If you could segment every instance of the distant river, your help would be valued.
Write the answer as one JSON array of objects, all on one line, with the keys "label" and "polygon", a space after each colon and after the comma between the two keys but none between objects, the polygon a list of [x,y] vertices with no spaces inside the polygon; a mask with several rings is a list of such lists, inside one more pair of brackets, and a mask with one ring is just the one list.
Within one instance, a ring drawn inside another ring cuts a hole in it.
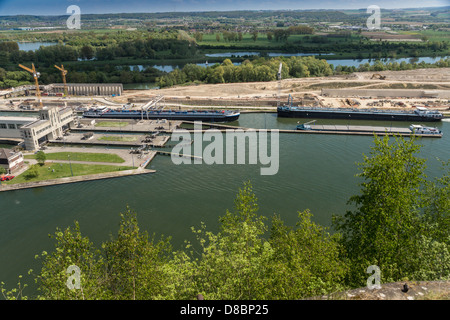
[{"label": "distant river", "polygon": [[19,50],[30,51],[34,51],[38,50],[41,46],[50,46],[58,44],[55,42],[18,42]]},{"label": "distant river", "polygon": [[[39,265],[33,257],[45,250],[49,252],[53,250],[53,243],[46,235],[54,233],[57,227],[62,228],[73,225],[74,220],[79,221],[82,233],[97,244],[108,240],[110,232],[116,235],[120,219],[119,212],[123,212],[128,205],[137,212],[141,229],[153,234],[171,236],[174,249],[180,249],[184,240],[195,241],[190,228],[204,222],[209,230],[217,231],[219,217],[224,215],[227,209],[232,210],[237,191],[244,181],[251,180],[259,203],[259,213],[268,217],[277,212],[288,225],[294,225],[297,220],[297,212],[310,208],[314,220],[324,226],[330,226],[332,214],[343,214],[350,208],[346,203],[350,196],[358,194],[362,180],[354,176],[358,171],[355,163],[363,160],[363,153],[368,155],[373,144],[373,137],[329,135],[279,134],[279,172],[272,176],[260,176],[260,165],[208,165],[204,164],[174,165],[170,157],[159,155],[150,163],[149,168],[157,170],[154,174],[142,175],[0,193],[0,281],[5,281],[8,289],[16,284],[18,275],[24,275],[24,282],[33,285],[26,272],[31,268],[38,271]],[[419,141],[423,146],[420,156],[428,159],[426,173],[430,178],[441,174],[438,158],[443,160],[450,159],[450,121],[436,124],[445,134],[442,139],[423,139]],[[277,118],[276,114],[251,113],[241,115],[240,120],[232,124],[249,127],[265,128],[294,129],[299,119]],[[388,122],[352,121],[352,124],[392,125]],[[347,124],[348,121],[320,120],[324,124]],[[408,126],[410,123],[394,122],[393,126]]]}]

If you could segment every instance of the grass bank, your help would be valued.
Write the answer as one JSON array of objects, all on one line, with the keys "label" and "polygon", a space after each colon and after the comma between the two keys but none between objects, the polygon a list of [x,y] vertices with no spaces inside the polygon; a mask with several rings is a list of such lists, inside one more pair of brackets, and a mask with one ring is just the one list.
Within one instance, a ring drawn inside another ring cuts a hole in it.
[{"label": "grass bank", "polygon": [[137,137],[129,136],[105,136],[101,137],[97,140],[109,141],[113,141],[128,142],[132,142],[137,140]]},{"label": "grass bank", "polygon": [[[45,153],[47,160],[69,160],[69,155],[71,161],[79,161],[100,162],[122,163],[126,161],[116,154],[98,153],[93,153],[71,152],[58,152],[54,153]],[[35,155],[25,155],[24,158],[27,159],[35,159]]]},{"label": "grass bank", "polygon": [[116,122],[100,121],[102,122],[98,122],[94,125],[97,127],[123,127],[128,125],[130,123],[126,122]]},{"label": "grass bank", "polygon": [[35,176],[30,175],[29,170],[28,170],[19,176],[4,184],[16,184],[21,183],[34,182],[67,177],[74,176],[78,176],[110,172],[128,170],[134,169],[136,168],[127,166],[105,165],[94,165],[71,163],[73,164],[65,163],[46,163],[42,166],[37,166],[37,175]]}]

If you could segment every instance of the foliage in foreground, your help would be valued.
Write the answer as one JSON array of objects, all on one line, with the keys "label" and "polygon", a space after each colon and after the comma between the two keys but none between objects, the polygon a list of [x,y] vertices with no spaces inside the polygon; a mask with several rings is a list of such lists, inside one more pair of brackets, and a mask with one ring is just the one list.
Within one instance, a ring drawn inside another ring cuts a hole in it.
[{"label": "foliage in foreground", "polygon": [[[193,228],[197,242],[187,244],[183,250],[173,251],[169,238],[155,239],[139,229],[136,214],[129,208],[123,213],[117,235],[97,248],[81,232],[77,221],[74,227],[55,231],[55,250],[49,254],[45,252],[41,255],[42,269],[35,277],[39,292],[38,299],[194,299],[199,292],[207,299],[296,299],[327,294],[346,289],[365,286],[370,275],[366,273],[367,266],[374,265],[381,267],[381,283],[404,280],[450,280],[450,162],[443,163],[444,176],[426,182],[424,173],[425,161],[415,155],[421,150],[414,139],[395,138],[394,144],[386,137],[376,139],[370,156],[364,156],[364,162],[360,164],[361,193],[349,198],[355,209],[333,219],[334,233],[313,222],[311,213],[307,210],[298,214],[298,222],[294,227],[285,225],[280,216],[274,215],[269,226],[265,217],[258,215],[257,199],[249,182],[244,184],[236,196],[234,212],[227,211],[220,219],[220,229],[216,232],[209,231],[203,223],[199,229]],[[19,288],[8,292],[0,285],[5,299],[24,299],[22,292],[24,286],[19,282]],[[80,280],[75,279],[66,269],[75,264],[80,270]],[[79,288],[69,289],[68,285],[77,283]]]},{"label": "foliage in foreground", "polygon": [[[268,227],[263,216],[257,214],[258,206],[250,184],[245,184],[237,196],[234,212],[228,212],[220,219],[221,227],[218,233],[209,232],[203,223],[199,230],[192,228],[199,243],[186,243],[186,250],[174,252],[170,245],[170,238],[155,240],[139,229],[136,214],[128,208],[122,215],[118,235],[96,249],[87,237],[82,236],[78,223],[63,231],[57,230],[54,236],[56,249],[50,254],[45,252],[41,255],[43,267],[36,279],[42,299],[191,299],[201,292],[206,299],[290,299],[320,294],[341,289],[341,281],[346,271],[339,261],[339,245],[325,229],[312,222],[310,212],[299,213],[299,224],[294,228],[286,227],[279,217],[274,217],[270,234],[267,238]],[[69,290],[66,284],[71,274],[66,272],[71,264],[80,267],[80,288]]]},{"label": "foliage in foreground", "polygon": [[432,280],[450,278],[450,231],[448,227],[450,222],[450,191],[448,163],[444,163],[444,176],[433,182],[425,182],[425,160],[416,156],[421,150],[415,139],[396,138],[392,144],[387,136],[382,139],[376,138],[370,157],[365,156],[358,175],[365,180],[361,185],[361,194],[350,198],[349,203],[356,206],[355,211],[348,211],[345,215],[334,217],[334,226],[341,235],[346,254],[344,259],[350,267],[346,283],[355,287],[364,285],[368,275],[363,273],[369,265],[377,265],[382,269],[382,282],[391,282],[409,278],[415,280]]}]

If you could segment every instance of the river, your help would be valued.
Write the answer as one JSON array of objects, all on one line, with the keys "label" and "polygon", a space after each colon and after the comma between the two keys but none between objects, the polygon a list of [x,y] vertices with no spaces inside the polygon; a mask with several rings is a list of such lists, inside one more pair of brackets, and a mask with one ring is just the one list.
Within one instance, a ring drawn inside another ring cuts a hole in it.
[{"label": "river", "polygon": [[58,43],[56,42],[17,42],[19,47],[19,50],[28,51],[34,51],[38,50],[41,46],[50,46],[55,45]]},{"label": "river", "polygon": [[[232,210],[237,191],[244,181],[251,180],[258,200],[261,214],[269,217],[277,212],[288,225],[294,225],[297,220],[297,212],[310,208],[314,220],[324,226],[330,226],[332,214],[342,214],[350,208],[346,203],[350,196],[358,193],[361,180],[354,175],[359,171],[354,163],[362,161],[363,154],[369,154],[373,141],[372,137],[358,136],[286,134],[279,134],[279,172],[274,176],[260,176],[260,165],[209,165],[203,164],[175,165],[168,156],[157,156],[148,167],[157,170],[155,174],[142,175],[0,193],[0,281],[6,282],[7,289],[16,285],[18,275],[24,275],[24,282],[34,286],[26,272],[31,268],[38,271],[40,265],[33,257],[43,251],[53,251],[53,242],[47,237],[59,228],[63,229],[79,220],[82,233],[97,245],[108,240],[111,233],[116,234],[120,220],[119,213],[125,211],[127,205],[137,212],[141,229],[153,234],[171,236],[174,249],[181,249],[184,240],[194,240],[190,227],[199,227],[202,221],[211,231],[217,231],[218,219],[228,209]],[[441,139],[420,139],[423,148],[420,156],[428,159],[426,173],[430,177],[440,175],[440,164],[436,157],[443,160],[450,159],[450,121],[436,124],[445,134]],[[264,128],[293,129],[299,119],[278,118],[274,113],[251,113],[241,115],[240,119],[232,124],[249,127]],[[406,122],[389,123],[365,121],[352,121],[353,124],[408,126]],[[319,120],[323,124],[348,124],[347,120]]]},{"label": "river", "polygon": [[[360,65],[368,63],[372,65],[377,61],[374,59],[328,59],[322,56],[316,56],[316,58],[321,59],[325,59],[329,64],[333,64],[335,68],[337,65],[350,67],[352,66],[357,67]],[[436,57],[400,58],[382,59],[381,61],[384,63],[392,63],[396,62],[399,63],[404,62],[409,63],[413,61],[416,63],[424,62],[427,63],[434,63],[442,59],[448,58],[446,57]],[[177,68],[181,69],[186,64],[162,64],[152,65],[127,65],[132,70],[143,71],[148,67],[152,67],[164,72],[170,72]],[[308,54],[279,54],[273,53],[268,56],[308,56]],[[209,63],[207,61],[195,64],[204,67],[211,66],[215,63]],[[223,53],[223,58],[229,57],[231,53]],[[240,65],[240,62],[234,62],[233,65]],[[247,53],[252,53],[250,52],[243,52],[240,54]],[[221,54],[217,54],[217,56],[222,56]]]},{"label": "river", "polygon": [[[374,59],[328,59],[324,55],[315,57],[319,59],[324,59],[335,67],[339,66],[356,67],[368,63],[372,65],[377,61]],[[429,63],[435,63],[442,59],[448,58],[448,56],[443,57],[438,57],[398,58],[382,59],[382,63],[392,63],[396,62],[399,63],[404,62],[409,63],[414,62],[418,64],[422,62]],[[170,72],[177,68],[182,69],[185,64],[160,64],[156,65],[127,65],[132,70],[142,71],[148,67],[152,67],[164,72]],[[130,83],[132,84],[127,84],[126,89],[152,89],[156,88],[154,83],[140,83],[136,84]],[[239,53],[228,53],[214,54],[214,56],[223,56],[224,58],[229,57],[233,54],[236,56],[241,56],[247,54],[258,53],[256,52],[241,52]],[[312,54],[293,54],[269,53],[269,56],[307,56]],[[206,62],[195,64],[204,67],[211,66],[215,63],[210,63]],[[233,65],[240,65],[240,62],[234,62]],[[118,66],[119,69],[121,66]]]}]

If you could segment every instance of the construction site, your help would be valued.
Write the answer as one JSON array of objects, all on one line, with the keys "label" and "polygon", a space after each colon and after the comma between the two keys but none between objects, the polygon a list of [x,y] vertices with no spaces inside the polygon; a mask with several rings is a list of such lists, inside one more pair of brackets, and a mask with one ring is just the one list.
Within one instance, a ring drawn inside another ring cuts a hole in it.
[{"label": "construction site", "polygon": [[315,107],[392,108],[411,108],[417,106],[422,106],[450,113],[450,68],[436,68],[399,71],[365,72],[325,77],[281,79],[269,82],[260,82],[188,85],[160,89],[138,90],[124,90],[122,84],[66,83],[65,76],[67,72],[63,66],[56,66],[61,72],[62,83],[43,85],[38,84],[39,73],[33,66],[30,68],[20,65],[25,70],[33,74],[36,85],[19,87],[9,90],[1,91],[0,110],[6,111],[37,110],[45,101],[45,106],[69,106],[78,112],[94,106],[104,106],[121,108],[125,104],[132,108],[139,108],[158,96],[164,96],[163,105],[169,108],[226,108],[230,109],[276,111],[277,105],[283,104],[291,96],[295,104]]}]

